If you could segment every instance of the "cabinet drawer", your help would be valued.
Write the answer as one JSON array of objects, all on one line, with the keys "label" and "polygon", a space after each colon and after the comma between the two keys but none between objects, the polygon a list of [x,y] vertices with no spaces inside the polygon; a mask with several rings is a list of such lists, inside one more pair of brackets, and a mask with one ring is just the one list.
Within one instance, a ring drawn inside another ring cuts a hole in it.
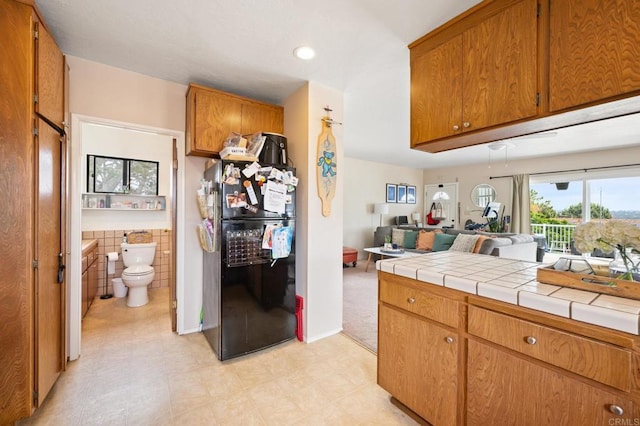
[{"label": "cabinet drawer", "polygon": [[394,282],[384,281],[380,281],[380,290],[379,299],[383,302],[387,303],[408,311],[453,327],[459,327],[459,303],[444,297],[437,296],[410,286]]},{"label": "cabinet drawer", "polygon": [[95,249],[92,249],[87,255],[87,265],[91,265],[96,258],[97,257],[97,253]]},{"label": "cabinet drawer", "polygon": [[88,261],[88,256],[83,256],[82,259],[82,272],[86,271],[87,268],[89,264]]},{"label": "cabinet drawer", "polygon": [[469,334],[474,335],[508,348],[618,389],[625,391],[629,391],[631,387],[631,352],[618,347],[508,316],[473,306],[469,306],[468,317],[468,324]]}]

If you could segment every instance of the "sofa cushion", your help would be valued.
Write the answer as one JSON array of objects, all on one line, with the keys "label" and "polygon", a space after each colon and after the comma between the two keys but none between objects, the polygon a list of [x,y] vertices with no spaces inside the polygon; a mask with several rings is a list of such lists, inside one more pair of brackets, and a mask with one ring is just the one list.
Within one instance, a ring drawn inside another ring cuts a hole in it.
[{"label": "sofa cushion", "polygon": [[392,226],[379,226],[374,233],[374,246],[377,247],[381,246],[386,242],[385,240],[387,236],[391,239],[392,231]]},{"label": "sofa cushion", "polygon": [[435,236],[433,245],[432,250],[434,252],[441,251],[445,251],[449,249],[453,243],[457,236],[441,233],[436,233]]},{"label": "sofa cushion", "polygon": [[406,230],[405,233],[404,238],[403,247],[409,249],[415,249],[416,247],[416,242],[418,235],[418,231],[410,231]]},{"label": "sofa cushion", "polygon": [[495,248],[505,246],[512,245],[512,241],[508,238],[487,238],[483,243],[478,253],[491,255]]},{"label": "sofa cushion", "polygon": [[404,243],[404,236],[406,231],[401,229],[393,228],[392,231],[392,238],[391,242],[396,245],[400,247],[402,247]]},{"label": "sofa cushion", "polygon": [[476,242],[479,237],[478,235],[472,235],[459,233],[455,238],[452,245],[449,249],[450,251],[467,252],[472,252],[476,244]]},{"label": "sofa cushion", "polygon": [[420,250],[426,250],[428,251],[432,250],[433,245],[436,233],[441,233],[441,230],[431,231],[425,231],[423,230],[419,232],[416,244],[416,248]]},{"label": "sofa cushion", "polygon": [[526,234],[518,234],[507,237],[512,241],[512,244],[516,244],[533,242],[534,240],[532,235]]},{"label": "sofa cushion", "polygon": [[478,235],[478,240],[477,238],[476,243],[473,250],[473,253],[479,253],[483,243],[486,239],[490,238],[489,236],[483,235]]}]

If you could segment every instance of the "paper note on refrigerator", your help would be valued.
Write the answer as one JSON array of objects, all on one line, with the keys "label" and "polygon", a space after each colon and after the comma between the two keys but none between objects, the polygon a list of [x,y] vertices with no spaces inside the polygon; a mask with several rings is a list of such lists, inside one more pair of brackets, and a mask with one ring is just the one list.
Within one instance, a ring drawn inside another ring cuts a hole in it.
[{"label": "paper note on refrigerator", "polygon": [[291,251],[292,242],[293,236],[293,227],[286,226],[273,229],[272,238],[272,259],[284,258],[288,257]]},{"label": "paper note on refrigerator", "polygon": [[279,183],[270,180],[266,182],[266,187],[263,200],[263,209],[269,211],[282,214],[285,212],[285,207],[287,191],[285,184]]}]

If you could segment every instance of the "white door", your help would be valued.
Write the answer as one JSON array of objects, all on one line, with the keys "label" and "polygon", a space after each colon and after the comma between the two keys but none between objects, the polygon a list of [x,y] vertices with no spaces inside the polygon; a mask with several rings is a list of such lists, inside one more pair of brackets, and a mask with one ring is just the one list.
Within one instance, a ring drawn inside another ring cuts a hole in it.
[{"label": "white door", "polygon": [[424,222],[424,226],[441,227],[459,227],[458,182],[453,183],[425,185],[424,193],[425,207],[424,211],[426,216],[430,211],[433,203],[440,204],[446,218],[441,220],[437,225],[429,225],[425,217]]}]

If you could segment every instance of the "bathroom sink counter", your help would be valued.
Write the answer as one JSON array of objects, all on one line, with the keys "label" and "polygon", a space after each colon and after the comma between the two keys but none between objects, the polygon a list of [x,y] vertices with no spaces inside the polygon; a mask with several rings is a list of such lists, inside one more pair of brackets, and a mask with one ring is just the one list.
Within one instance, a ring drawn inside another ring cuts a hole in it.
[{"label": "bathroom sink counter", "polygon": [[81,243],[82,251],[82,255],[83,257],[88,255],[89,251],[94,248],[98,246],[98,240],[96,239],[83,239]]},{"label": "bathroom sink counter", "polygon": [[461,252],[436,252],[408,258],[397,258],[378,261],[378,384],[392,395],[394,399],[432,424],[582,424],[586,425],[633,424],[640,416],[640,301],[536,282],[537,271],[543,264]]}]

